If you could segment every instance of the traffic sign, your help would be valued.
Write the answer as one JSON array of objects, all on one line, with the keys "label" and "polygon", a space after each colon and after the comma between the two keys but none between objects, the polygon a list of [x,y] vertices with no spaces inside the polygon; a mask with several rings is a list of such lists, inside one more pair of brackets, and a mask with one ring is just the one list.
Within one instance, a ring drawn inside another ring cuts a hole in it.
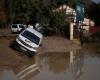
[{"label": "traffic sign", "polygon": [[78,3],[76,7],[76,21],[80,22],[78,21],[84,21],[84,5],[80,3]]}]

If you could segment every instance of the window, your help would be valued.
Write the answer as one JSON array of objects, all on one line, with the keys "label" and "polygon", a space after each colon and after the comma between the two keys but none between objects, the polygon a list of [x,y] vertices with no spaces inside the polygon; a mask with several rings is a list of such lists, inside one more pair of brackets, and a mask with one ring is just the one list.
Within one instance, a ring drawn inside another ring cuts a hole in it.
[{"label": "window", "polygon": [[19,25],[19,28],[25,28],[25,26],[23,25]]},{"label": "window", "polygon": [[17,28],[17,25],[12,25],[12,28]]}]

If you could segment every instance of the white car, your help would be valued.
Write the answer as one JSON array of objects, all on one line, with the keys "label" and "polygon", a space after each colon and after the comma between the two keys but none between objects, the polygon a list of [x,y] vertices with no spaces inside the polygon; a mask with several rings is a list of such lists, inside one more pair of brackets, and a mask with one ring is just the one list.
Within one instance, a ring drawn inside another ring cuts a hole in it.
[{"label": "white car", "polygon": [[13,33],[17,33],[21,31],[22,30],[26,29],[28,27],[26,25],[22,24],[12,24],[11,27],[11,32]]},{"label": "white car", "polygon": [[19,48],[24,51],[28,53],[28,55],[32,55],[32,54],[37,52],[37,49],[41,43],[43,35],[37,31],[31,28],[27,28],[27,30],[26,28],[23,32],[22,31],[16,39],[17,48]]}]

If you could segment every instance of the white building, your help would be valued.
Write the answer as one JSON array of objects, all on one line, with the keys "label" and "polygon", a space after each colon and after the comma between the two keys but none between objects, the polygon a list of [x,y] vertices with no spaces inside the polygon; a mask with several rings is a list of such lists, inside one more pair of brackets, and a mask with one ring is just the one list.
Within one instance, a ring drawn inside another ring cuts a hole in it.
[{"label": "white building", "polygon": [[[66,10],[64,11],[66,11],[66,15],[67,13],[71,19],[72,17],[73,21],[72,23],[75,25],[76,25],[76,13],[75,9],[72,8],[66,5],[62,5],[64,6],[61,6],[54,11]],[[83,29],[88,30],[89,30],[90,27],[95,25],[95,23],[91,20],[87,18],[84,18],[83,25]]]},{"label": "white building", "polygon": [[[73,40],[74,36],[74,26],[78,27],[76,23],[76,13],[75,9],[72,8],[66,5],[64,5],[60,6],[59,8],[57,8],[54,10],[52,11],[56,11],[65,10],[67,15],[68,15],[68,19],[66,19],[70,21],[70,40]],[[84,21],[82,23],[82,27],[85,31],[86,29],[86,32],[89,32],[90,27],[95,25],[95,24],[91,19],[85,18],[84,17]]]}]

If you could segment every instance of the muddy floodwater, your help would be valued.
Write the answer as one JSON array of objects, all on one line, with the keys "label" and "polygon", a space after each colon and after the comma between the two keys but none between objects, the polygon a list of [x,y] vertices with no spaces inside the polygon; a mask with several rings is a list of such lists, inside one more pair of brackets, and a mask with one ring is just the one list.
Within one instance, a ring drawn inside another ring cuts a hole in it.
[{"label": "muddy floodwater", "polygon": [[0,63],[0,80],[100,80],[100,54],[90,51],[84,51],[78,50],[76,51],[72,51],[64,53],[45,53],[38,55],[34,56],[33,58],[29,58],[25,56],[21,56],[20,58],[17,59],[21,59],[19,61],[15,61],[11,63],[13,64],[1,65]]}]

